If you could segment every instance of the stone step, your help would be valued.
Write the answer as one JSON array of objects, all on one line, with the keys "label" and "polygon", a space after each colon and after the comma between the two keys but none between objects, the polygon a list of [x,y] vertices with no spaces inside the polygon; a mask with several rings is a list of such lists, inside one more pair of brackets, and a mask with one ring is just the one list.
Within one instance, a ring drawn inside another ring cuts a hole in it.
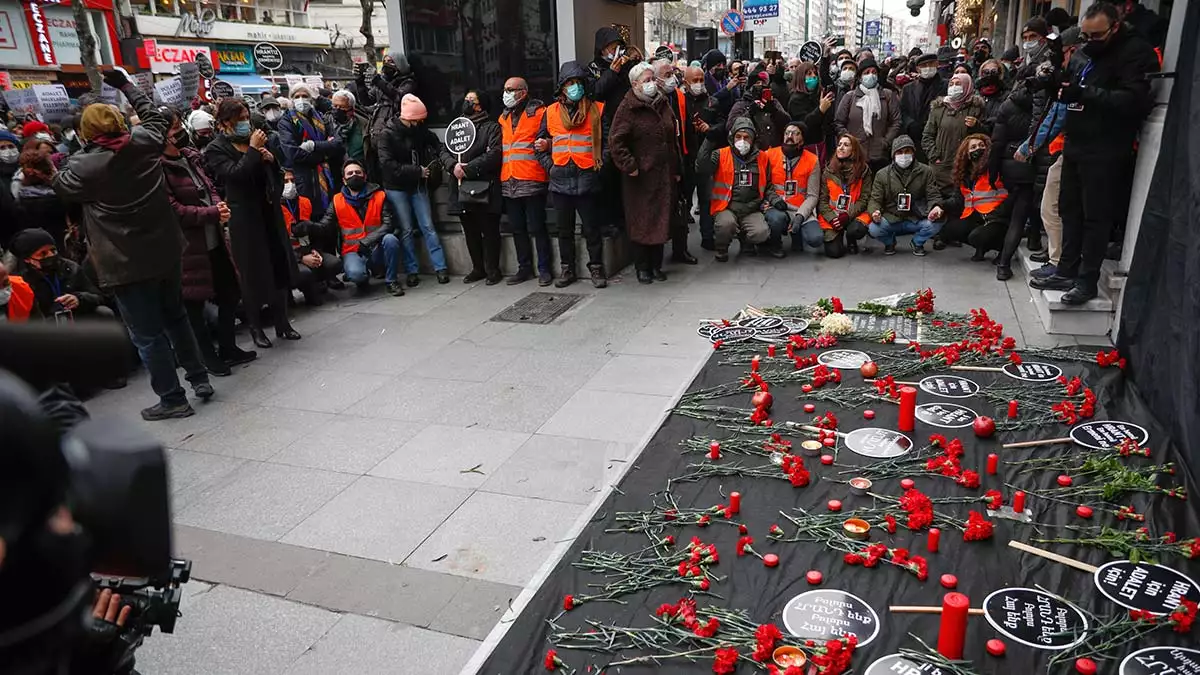
[{"label": "stone step", "polygon": [[[1027,287],[1038,313],[1040,321],[1047,333],[1056,334],[1083,335],[1100,337],[1108,335],[1112,328],[1116,295],[1121,289],[1112,290],[1103,276],[1100,286],[1098,297],[1081,306],[1064,305],[1061,301],[1063,291],[1038,290],[1028,286],[1028,280],[1033,270],[1038,268],[1042,265],[1028,260],[1030,253],[1023,245],[1018,253],[1025,273]],[[1112,273],[1115,269],[1115,261],[1106,261],[1106,267],[1109,271],[1109,279],[1116,278]]]},{"label": "stone step", "polygon": [[[1119,271],[1119,261],[1106,259],[1102,265],[1099,286],[1115,292],[1112,299],[1114,302],[1118,299],[1119,293],[1124,287],[1127,278],[1127,274]],[[1023,244],[1019,247],[1018,255],[1027,274],[1040,267],[1043,263],[1032,262],[1029,257],[1033,253]]]}]

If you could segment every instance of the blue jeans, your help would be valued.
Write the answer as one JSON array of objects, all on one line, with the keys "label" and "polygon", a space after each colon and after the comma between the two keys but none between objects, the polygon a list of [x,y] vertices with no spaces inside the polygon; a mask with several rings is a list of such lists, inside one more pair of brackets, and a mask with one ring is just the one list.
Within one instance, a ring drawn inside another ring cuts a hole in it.
[{"label": "blue jeans", "polygon": [[912,241],[914,246],[920,246],[924,244],[941,230],[942,224],[925,219],[917,221],[911,220],[900,221],[893,223],[881,218],[879,223],[872,222],[869,226],[870,235],[885,245],[893,245],[897,235],[908,234],[914,234]]},{"label": "blue jeans", "polygon": [[809,248],[822,248],[824,244],[824,237],[818,221],[812,218],[802,223],[792,224],[797,215],[772,208],[764,214],[771,231],[770,236],[770,242],[772,246],[782,246],[782,237],[787,231],[790,224],[792,228],[791,237],[793,251],[803,251],[806,244]]},{"label": "blue jeans", "polygon": [[178,379],[176,362],[184,368],[189,382],[194,386],[210,381],[201,357],[198,344],[191,327],[183,301],[180,275],[169,278],[157,279],[116,286],[112,289],[119,309],[132,341],[149,373],[151,385],[163,405],[174,406],[187,404],[187,396]]},{"label": "blue jeans", "polygon": [[386,190],[387,197],[393,208],[400,224],[400,240],[403,247],[404,265],[407,274],[417,274],[419,267],[413,236],[414,222],[419,227],[433,265],[436,271],[445,271],[447,267],[444,252],[434,226],[431,207],[428,194],[420,191],[412,193],[398,190]]},{"label": "blue jeans", "polygon": [[[401,247],[400,241],[394,234],[388,233],[383,236],[381,242],[371,250],[371,260],[373,264],[383,264],[385,268],[385,282],[390,283],[398,282],[398,271]],[[346,281],[361,286],[366,285],[370,278],[370,273],[366,259],[359,253],[350,253],[343,256],[344,276]]]}]

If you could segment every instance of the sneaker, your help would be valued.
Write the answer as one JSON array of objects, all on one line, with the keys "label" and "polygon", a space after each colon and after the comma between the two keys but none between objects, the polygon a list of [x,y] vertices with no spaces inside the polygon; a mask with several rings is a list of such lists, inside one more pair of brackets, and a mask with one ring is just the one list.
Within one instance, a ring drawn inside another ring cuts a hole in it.
[{"label": "sneaker", "polygon": [[448,284],[450,281],[450,277],[446,269],[436,271],[436,277],[438,284]]},{"label": "sneaker", "polygon": [[539,273],[538,278],[538,287],[547,287],[551,285],[553,280],[552,275],[549,271],[544,271]]},{"label": "sneaker", "polygon": [[649,270],[636,270],[636,278],[638,283],[643,284],[651,284],[654,280],[652,275]]},{"label": "sneaker", "polygon": [[1030,261],[1038,263],[1046,263],[1049,261],[1049,257],[1048,250],[1043,250],[1031,254],[1029,257]]},{"label": "sneaker", "polygon": [[196,413],[189,403],[185,402],[181,404],[172,406],[166,405],[160,403],[141,411],[142,418],[147,421],[157,421],[190,417]]},{"label": "sneaker", "polygon": [[1058,290],[1067,291],[1075,288],[1075,279],[1061,276],[1057,274],[1043,278],[1036,278],[1030,281],[1030,286],[1036,289],[1043,290]]},{"label": "sneaker", "polygon": [[214,396],[215,391],[211,384],[207,382],[203,382],[193,386],[193,393],[199,398],[206,401]]},{"label": "sneaker", "polygon": [[232,372],[229,364],[216,355],[205,356],[203,360],[205,368],[210,375],[220,377],[230,376]]},{"label": "sneaker", "polygon": [[483,271],[473,270],[463,278],[463,283],[470,284],[485,279],[487,275]]},{"label": "sneaker", "polygon": [[923,244],[916,244],[910,241],[910,246],[912,250],[913,255],[919,257],[923,257],[927,255],[926,251]]},{"label": "sneaker", "polygon": [[1011,267],[1007,265],[1001,265],[996,267],[996,279],[1002,281],[1007,281],[1013,277],[1013,273]]},{"label": "sneaker", "polygon": [[399,297],[405,295],[404,287],[399,281],[395,281],[387,284],[387,290],[392,296]]},{"label": "sneaker", "polygon": [[884,256],[890,256],[896,254],[896,245],[893,241],[893,243],[885,244],[884,249]]},{"label": "sneaker", "polygon": [[564,266],[558,280],[553,283],[556,288],[566,288],[578,280],[578,278],[573,268],[566,266]]},{"label": "sneaker", "polygon": [[516,274],[509,277],[506,281],[506,285],[518,285],[533,278],[533,274],[528,270],[519,270]]},{"label": "sneaker", "polygon": [[591,281],[594,287],[599,289],[606,288],[608,284],[607,279],[604,273],[603,268],[599,266],[589,268]]},{"label": "sneaker", "polygon": [[668,279],[667,274],[663,270],[659,269],[652,270],[652,275],[655,281],[663,282]]},{"label": "sneaker", "polygon": [[778,246],[772,246],[770,249],[769,254],[773,257],[777,259],[782,259],[787,257],[786,251],[784,251],[782,245]]},{"label": "sneaker", "polygon": [[1034,270],[1030,274],[1032,278],[1039,279],[1043,279],[1054,275],[1057,271],[1057,266],[1047,263]]},{"label": "sneaker", "polygon": [[329,279],[326,283],[327,288],[330,290],[343,290],[345,287],[345,283],[339,279],[335,277]]},{"label": "sneaker", "polygon": [[418,286],[420,282],[420,278],[418,274],[414,273],[415,274],[408,274],[407,277],[406,282],[409,288]]}]

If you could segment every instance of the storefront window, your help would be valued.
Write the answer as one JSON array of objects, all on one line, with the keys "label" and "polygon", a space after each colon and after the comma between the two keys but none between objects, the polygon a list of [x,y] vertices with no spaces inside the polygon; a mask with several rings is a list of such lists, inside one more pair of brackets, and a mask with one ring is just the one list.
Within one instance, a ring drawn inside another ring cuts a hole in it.
[{"label": "storefront window", "polygon": [[505,79],[520,75],[528,80],[532,96],[548,101],[552,96],[557,69],[555,24],[551,0],[401,0],[401,9],[406,22],[405,48],[418,83],[417,94],[428,107],[431,124],[444,125],[459,114],[463,97],[468,90],[479,90],[492,117],[500,112],[500,99]]}]

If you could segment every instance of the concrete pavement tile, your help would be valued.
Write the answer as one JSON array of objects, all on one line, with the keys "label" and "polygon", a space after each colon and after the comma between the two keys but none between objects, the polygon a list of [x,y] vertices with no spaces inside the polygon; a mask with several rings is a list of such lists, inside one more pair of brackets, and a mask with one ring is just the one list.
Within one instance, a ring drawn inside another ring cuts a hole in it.
[{"label": "concrete pavement tile", "polygon": [[472,496],[407,559],[407,566],[522,586],[530,580],[554,548],[556,541],[563,538],[582,512],[583,506],[550,501],[478,492]]},{"label": "concrete pavement tile", "polygon": [[429,630],[480,640],[485,639],[491,630],[507,611],[511,603],[520,594],[522,587],[475,579],[467,579],[453,599],[442,609],[428,626]]},{"label": "concrete pavement tile", "polygon": [[250,463],[238,471],[236,477],[195,500],[176,514],[176,523],[269,540],[278,539],[348,486],[355,479],[352,475],[272,464]]},{"label": "concrete pavement tile", "polygon": [[218,586],[184,601],[175,634],[156,634],[138,650],[138,671],[160,675],[195,675],[198,671],[208,675],[240,675],[285,672],[288,667],[339,621],[339,614],[313,607],[227,586]]},{"label": "concrete pavement tile", "polygon": [[286,671],[292,675],[316,675],[386,673],[393,675],[425,675],[433,673],[454,673],[462,668],[479,645],[477,641],[355,615],[344,615],[332,629],[289,667]]},{"label": "concrete pavement tile", "polygon": [[561,351],[521,350],[516,357],[495,373],[489,382],[545,386],[578,388],[614,357],[607,354],[588,351]]},{"label": "concrete pavement tile", "polygon": [[[702,358],[712,351],[711,343],[697,335],[698,320],[676,322],[671,325],[663,325],[659,323],[650,324],[635,333],[623,346],[619,351],[623,354],[635,354],[653,356],[664,356],[674,358]],[[705,318],[724,318],[716,311],[705,311]],[[731,317],[736,311],[726,314]]]},{"label": "concrete pavement tile", "polygon": [[280,540],[284,543],[396,563],[401,562],[469,496],[470,491],[411,482],[364,476],[294,527]]},{"label": "concrete pavement tile", "polygon": [[519,351],[482,347],[469,342],[456,341],[437,351],[413,366],[406,373],[411,376],[428,378],[483,382],[489,379],[497,372],[519,355]]},{"label": "concrete pavement tile", "polygon": [[171,503],[173,512],[178,512],[209,491],[233,479],[234,475],[246,464],[245,460],[231,457],[175,449],[167,451],[168,473],[171,484]]},{"label": "concrete pavement tile", "polygon": [[638,355],[618,355],[601,369],[583,388],[593,390],[636,393],[666,396],[674,396],[691,380],[697,369],[697,360],[693,358],[678,358]]},{"label": "concrete pavement tile", "polygon": [[629,338],[632,327],[622,324],[597,324],[586,321],[580,316],[564,322],[546,325],[515,325],[509,330],[499,333],[483,342],[483,346],[507,349],[526,349],[546,351],[590,351],[594,353],[617,352]]},{"label": "concrete pavement tile", "polygon": [[447,410],[456,410],[469,403],[479,384],[470,382],[412,377],[405,375],[400,375],[392,378],[375,393],[355,406],[353,412],[366,416],[379,416],[393,419],[420,422],[434,422],[443,418]]},{"label": "concrete pavement tile", "polygon": [[343,412],[369,396],[388,381],[388,376],[362,373],[351,373],[335,370],[317,370],[307,372],[305,377],[284,391],[279,392],[266,399],[264,403],[270,406],[320,412]]},{"label": "concrete pavement tile", "polygon": [[534,432],[554,414],[562,404],[576,389],[575,385],[558,383],[547,385],[514,384],[498,382],[488,382],[478,385],[472,406],[459,410],[449,410],[439,419],[442,423],[454,426],[475,426],[499,430],[528,433]]},{"label": "concrete pavement tile", "polygon": [[538,430],[540,434],[613,441],[636,444],[661,423],[663,413],[671,405],[671,398],[638,394],[595,391],[585,389],[577,392]]},{"label": "concrete pavement tile", "polygon": [[355,311],[359,313],[398,316],[420,316],[452,300],[454,296],[427,292],[423,286],[416,289],[406,288],[406,295],[399,298],[388,296],[358,306]]},{"label": "concrete pavement tile", "polygon": [[277,453],[303,435],[319,429],[335,418],[329,414],[277,408],[254,407],[228,418],[223,424],[195,435],[181,445],[183,449],[261,461]]},{"label": "concrete pavement tile", "polygon": [[157,399],[147,386],[145,392],[132,393],[139,399],[136,409],[127,413],[118,413],[110,416],[115,418],[128,420],[161,442],[165,447],[172,448],[179,447],[189,439],[221,424],[229,417],[239,413],[246,408],[237,403],[220,400],[219,383],[216,383],[217,399],[204,404],[194,398],[191,402],[196,414],[186,418],[147,422],[140,417],[140,409],[153,404]]},{"label": "concrete pavement tile", "polygon": [[408,343],[387,338],[382,338],[365,346],[351,350],[338,364],[338,369],[347,372],[394,376],[405,372],[432,357],[444,345],[438,344]]},{"label": "concrete pavement tile", "polygon": [[[478,428],[465,428],[436,424],[428,426],[369,471],[371,476],[460,488],[478,488],[486,479],[489,474],[497,469],[529,438],[529,434]],[[464,471],[478,465],[481,473]]]},{"label": "concrete pavement tile", "polygon": [[296,440],[269,458],[271,462],[362,475],[418,433],[423,424],[342,414],[316,427],[307,428]]},{"label": "concrete pavement tile", "polygon": [[330,609],[398,621],[418,626],[428,626],[468,581],[465,577],[411,568],[403,565],[328,553],[328,562],[312,575],[302,580],[288,595],[288,599],[315,605]]},{"label": "concrete pavement tile", "polygon": [[631,445],[621,443],[536,434],[523,444],[508,460],[489,476],[480,489],[487,492],[583,504],[589,504],[596,496],[625,467],[624,459],[629,456]]},{"label": "concrete pavement tile", "polygon": [[279,596],[284,596],[304,580],[325,567],[332,554],[299,547],[176,524],[174,531],[175,556],[193,560],[193,577]]}]

